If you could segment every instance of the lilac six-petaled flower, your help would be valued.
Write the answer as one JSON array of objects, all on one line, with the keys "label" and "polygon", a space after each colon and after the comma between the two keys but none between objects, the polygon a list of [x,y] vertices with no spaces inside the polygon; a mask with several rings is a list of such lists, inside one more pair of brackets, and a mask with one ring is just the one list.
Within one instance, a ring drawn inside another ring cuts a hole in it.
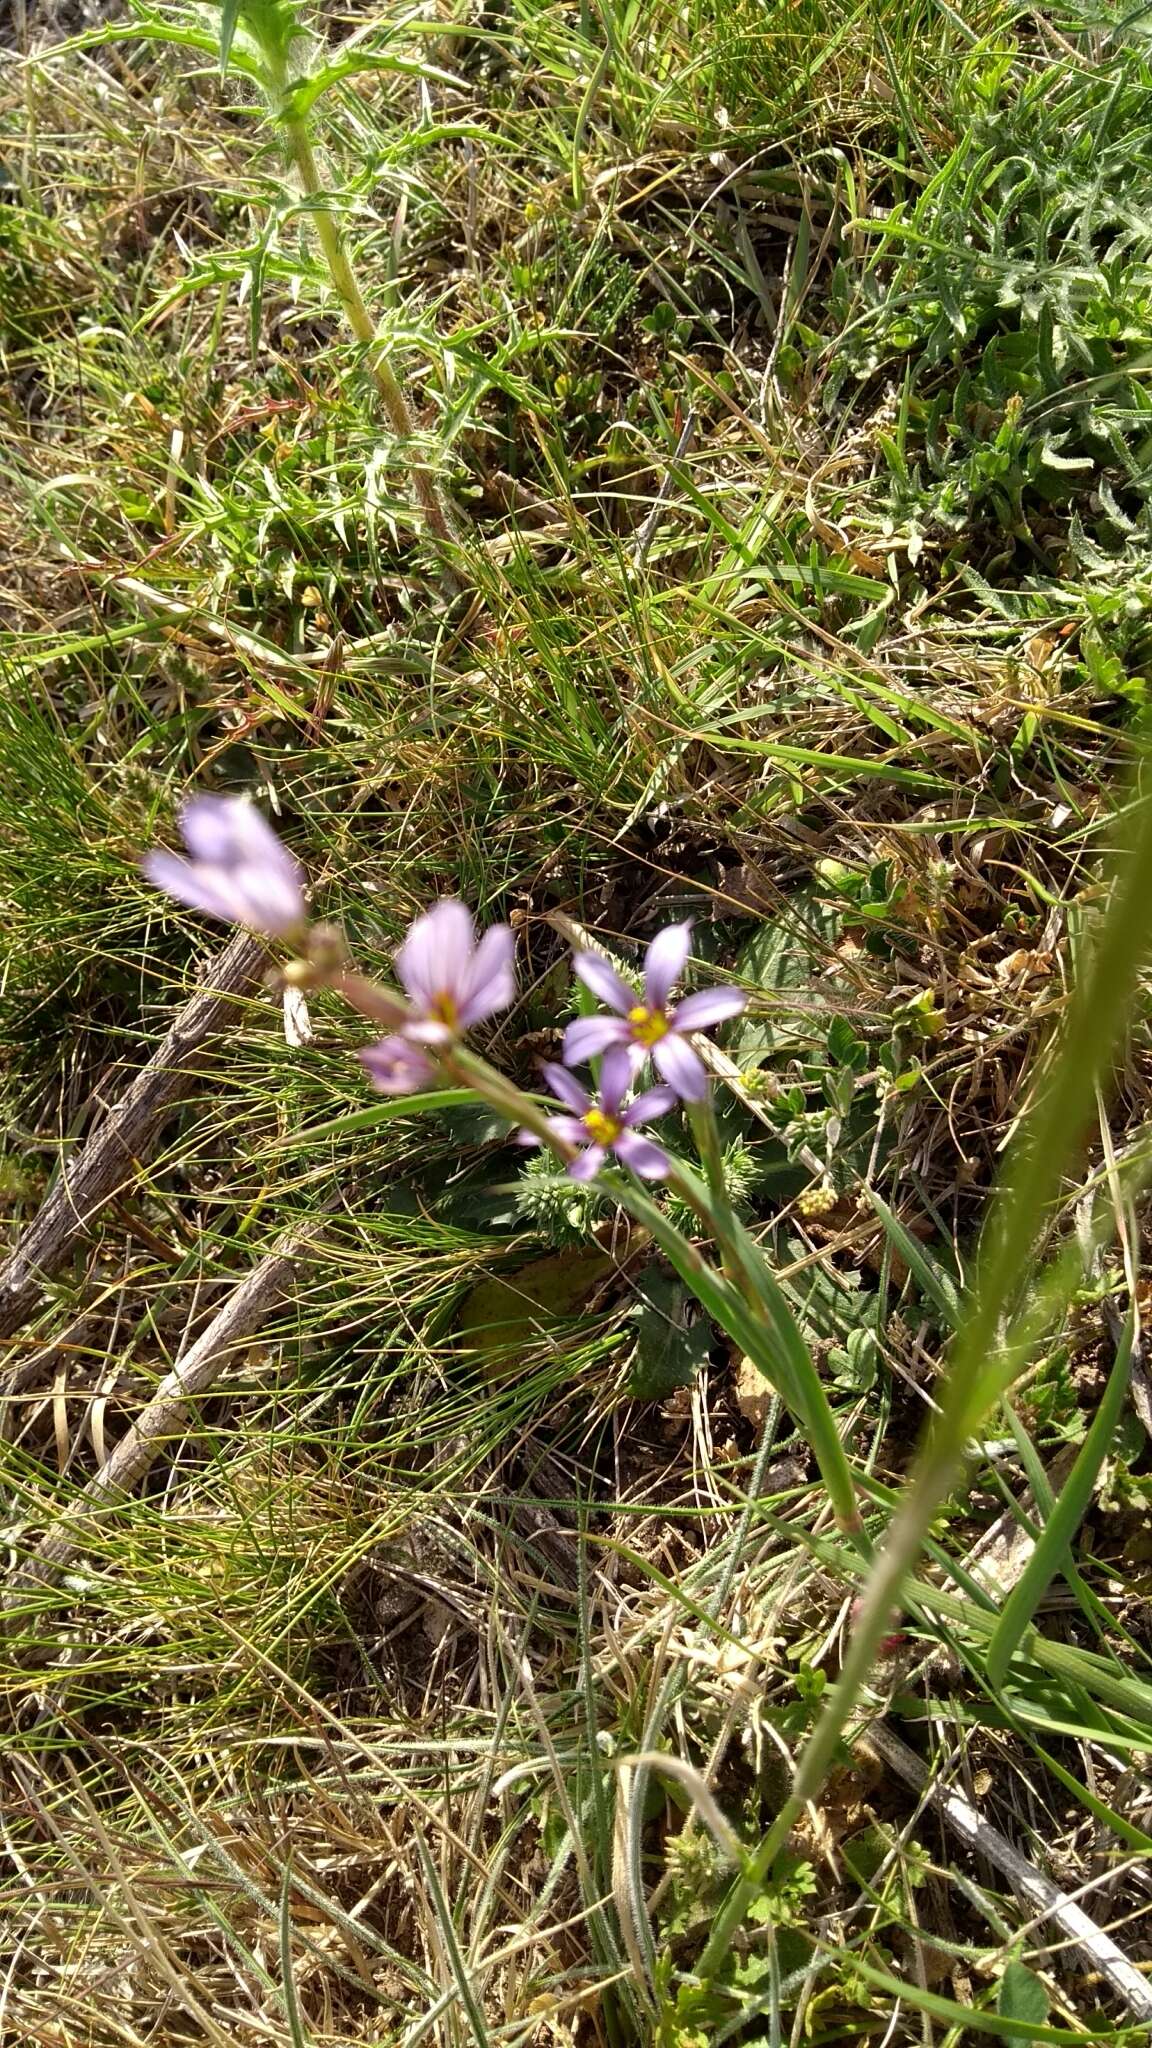
[{"label": "lilac six-petaled flower", "polygon": [[574,965],[579,978],[616,1014],[578,1019],[568,1026],[564,1041],[564,1059],[573,1066],[614,1048],[626,1048],[635,1070],[649,1053],[662,1077],[682,1101],[700,1101],[707,1093],[708,1077],[704,1064],[689,1042],[690,1035],[741,1013],[747,1001],[742,991],[732,986],[719,986],[689,995],[670,1009],[669,996],[686,963],[690,948],[690,919],[659,932],[646,951],[643,996],[638,996],[603,958],[587,951],[577,954]]},{"label": "lilac six-petaled flower", "polygon": [[459,900],[446,899],[415,920],[396,956],[396,972],[411,1006],[398,1030],[359,1055],[372,1083],[381,1093],[397,1095],[418,1091],[435,1078],[436,1066],[422,1047],[446,1046],[470,1028],[509,1006],[515,997],[514,936],[508,925],[492,926],[477,940],[472,915]]},{"label": "lilac six-petaled flower", "polygon": [[[578,1148],[567,1164],[567,1173],[576,1181],[589,1181],[595,1177],[611,1153],[643,1178],[661,1179],[668,1171],[668,1159],[660,1147],[640,1133],[638,1126],[666,1113],[676,1104],[673,1090],[660,1086],[647,1091],[625,1106],[634,1063],[626,1047],[613,1047],[606,1053],[601,1070],[599,1101],[594,1100],[563,1065],[545,1064],[542,1073],[556,1097],[567,1106],[568,1114],[547,1118],[548,1130],[566,1146]],[[538,1143],[533,1133],[522,1133],[525,1143]]]},{"label": "lilac six-petaled flower", "polygon": [[509,1006],[515,998],[514,934],[506,924],[492,925],[477,942],[473,917],[463,902],[447,898],[416,919],[396,956],[396,972],[413,1007],[410,1018],[403,1028],[405,1035],[428,1045],[446,1044],[465,1031]]},{"label": "lilac six-petaled flower", "polygon": [[385,1095],[402,1095],[415,1093],[429,1086],[436,1078],[436,1067],[423,1050],[399,1034],[392,1034],[359,1052],[359,1058],[376,1090]]},{"label": "lilac six-petaled flower", "polygon": [[180,827],[190,858],[163,849],[146,854],[141,864],[144,875],[163,891],[212,916],[287,940],[300,940],[307,923],[302,870],[257,809],[244,798],[203,795],[188,802],[180,813]]}]

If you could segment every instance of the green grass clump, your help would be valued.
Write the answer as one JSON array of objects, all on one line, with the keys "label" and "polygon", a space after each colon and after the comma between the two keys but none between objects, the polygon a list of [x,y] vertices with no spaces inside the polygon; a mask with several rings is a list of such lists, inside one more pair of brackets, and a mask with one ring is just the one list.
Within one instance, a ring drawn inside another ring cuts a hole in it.
[{"label": "green grass clump", "polygon": [[[168,1023],[220,934],[158,900],[135,869],[192,788],[250,792],[307,865],[318,913],[344,923],[365,971],[381,972],[413,912],[448,890],[518,928],[522,996],[485,1050],[528,1087],[571,1010],[571,927],[594,932],[627,968],[662,921],[692,914],[699,961],[739,972],[756,1000],[724,1037],[720,1101],[732,1196],[780,1275],[882,1529],[908,1470],[1000,1163],[1092,935],[1148,695],[1149,53],[1139,18],[921,2],[570,9],[518,1],[404,25],[360,6],[312,26],[350,62],[313,109],[321,183],[412,414],[411,439],[390,425],[313,239],[315,221],[250,79],[220,76],[215,15],[149,7],[55,46],[41,27],[0,84],[0,766],[0,1191],[15,1234]],[[2,1405],[5,1539],[18,1568],[239,1281],[301,1218],[323,1219],[294,1286],[129,1502],[99,1515],[60,1582],[21,1595],[0,1641],[7,1832],[4,2022],[19,2041],[126,2043],[709,2042],[1135,2038],[1115,1989],[900,1783],[848,1749],[754,1899],[720,1971],[696,1974],[733,1881],[725,1823],[750,1850],[768,1835],[838,1665],[860,1574],[800,1436],[637,1227],[532,1163],[474,1106],[427,1118],[369,1096],[351,1054],[363,1036],[327,996],[310,997],[312,1043],[288,1045],[276,992],[257,986],[187,1099],[12,1342]],[[1140,1293],[1148,1047],[1141,1006],[1111,1094],[1050,1209],[1050,1241],[1079,1260],[1035,1362],[938,1515],[911,1613],[870,1680],[875,1712],[1148,1970],[1148,1461],[1139,1369],[1074,1536],[1022,1638],[996,1624],[1110,1385],[1114,1328]],[[458,508],[450,564],[410,486],[415,461]]]}]

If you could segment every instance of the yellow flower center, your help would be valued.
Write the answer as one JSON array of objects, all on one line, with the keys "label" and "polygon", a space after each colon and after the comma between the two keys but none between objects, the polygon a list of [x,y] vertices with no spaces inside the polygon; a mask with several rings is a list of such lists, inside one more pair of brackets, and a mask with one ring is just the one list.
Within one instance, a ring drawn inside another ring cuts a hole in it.
[{"label": "yellow flower center", "polygon": [[442,991],[431,1004],[430,1014],[433,1019],[451,1030],[455,1030],[459,1020],[458,1006],[452,995]]},{"label": "yellow flower center", "polygon": [[598,1108],[591,1108],[584,1116],[582,1120],[591,1140],[594,1144],[610,1147],[623,1129],[622,1123],[606,1114]]},{"label": "yellow flower center", "polygon": [[669,1030],[668,1020],[663,1011],[652,1009],[643,1005],[638,1005],[629,1010],[627,1018],[634,1040],[641,1045],[650,1047],[663,1038]]}]

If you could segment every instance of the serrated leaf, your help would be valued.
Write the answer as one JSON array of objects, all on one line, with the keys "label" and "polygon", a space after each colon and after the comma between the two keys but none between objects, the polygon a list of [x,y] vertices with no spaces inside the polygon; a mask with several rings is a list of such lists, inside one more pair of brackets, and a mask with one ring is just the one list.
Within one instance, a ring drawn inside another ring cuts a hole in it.
[{"label": "serrated leaf", "polygon": [[299,120],[306,117],[321,96],[337,85],[366,72],[385,72],[435,80],[453,87],[461,87],[461,81],[453,74],[421,58],[398,53],[386,53],[375,51],[356,51],[337,58],[317,71],[296,81],[284,98],[280,111],[285,118]]}]

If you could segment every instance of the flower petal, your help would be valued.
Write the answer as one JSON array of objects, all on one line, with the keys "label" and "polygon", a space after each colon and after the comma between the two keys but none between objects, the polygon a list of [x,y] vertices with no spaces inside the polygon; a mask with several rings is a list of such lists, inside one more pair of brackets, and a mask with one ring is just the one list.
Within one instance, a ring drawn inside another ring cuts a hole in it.
[{"label": "flower petal", "polygon": [[591,1108],[591,1101],[589,1095],[567,1068],[556,1063],[545,1063],[542,1068],[542,1075],[553,1094],[577,1115],[583,1115]]},{"label": "flower petal", "polygon": [[590,1145],[568,1164],[566,1170],[569,1176],[575,1181],[584,1182],[593,1180],[604,1164],[607,1156],[605,1148],[600,1145]]},{"label": "flower petal", "polygon": [[261,813],[247,798],[205,796],[191,799],[180,812],[181,834],[197,862],[232,872],[251,905],[250,921],[265,929],[286,933],[305,922],[304,877],[299,865]]},{"label": "flower petal", "polygon": [[655,1119],[667,1113],[677,1105],[678,1098],[671,1088],[657,1086],[642,1093],[629,1106],[623,1119],[628,1128],[636,1128],[641,1124]]},{"label": "flower petal", "polygon": [[575,954],[573,965],[577,976],[598,998],[621,1015],[625,1015],[637,1003],[637,997],[605,959],[588,951]]},{"label": "flower petal", "polygon": [[158,849],[144,856],[140,864],[142,873],[156,887],[192,907],[229,922],[248,923],[248,906],[242,894],[222,871],[202,866],[166,850]]},{"label": "flower petal", "polygon": [[657,935],[647,949],[644,984],[645,1000],[650,1009],[665,1010],[672,986],[681,974],[689,956],[692,923],[690,919],[668,927]]},{"label": "flower petal", "polygon": [[480,940],[469,966],[466,989],[459,997],[459,1013],[461,1025],[467,1028],[510,1006],[516,997],[515,938],[511,928],[503,923],[489,928]]},{"label": "flower petal", "polygon": [[359,1056],[375,1088],[385,1095],[402,1095],[419,1091],[434,1079],[436,1071],[434,1065],[419,1049],[404,1038],[393,1035],[361,1051]]},{"label": "flower petal", "polygon": [[616,1139],[613,1148],[618,1157],[632,1170],[642,1177],[649,1179],[662,1179],[668,1172],[669,1162],[665,1153],[653,1142],[630,1129],[625,1129]]},{"label": "flower petal", "polygon": [[453,997],[459,1003],[467,991],[474,948],[474,923],[467,906],[456,899],[445,899],[415,920],[395,957],[396,970],[404,987],[414,1000],[428,1008],[444,993]]},{"label": "flower petal", "polygon": [[260,813],[245,798],[205,795],[191,798],[181,808],[179,815],[180,830],[186,845],[195,859],[212,864],[231,865],[245,858],[275,858],[285,851]]},{"label": "flower petal", "polygon": [[588,1140],[588,1133],[581,1117],[561,1115],[547,1118],[547,1125],[550,1132],[563,1143],[570,1146],[584,1146]]},{"label": "flower petal", "polygon": [[625,1043],[629,1036],[629,1027],[623,1018],[599,1016],[574,1020],[566,1029],[563,1043],[564,1057],[569,1064],[575,1065],[597,1056],[610,1046]]},{"label": "flower petal", "polygon": [[611,1119],[621,1115],[621,1104],[630,1087],[639,1061],[636,1056],[641,1050],[630,1046],[613,1046],[605,1053],[600,1073],[600,1093],[603,1110]]},{"label": "flower petal", "polygon": [[192,861],[160,849],[142,861],[143,872],[155,885],[211,915],[288,939],[298,938],[307,922],[303,872],[256,808],[245,799],[205,796],[193,799],[181,812],[181,829],[194,857]]},{"label": "flower petal", "polygon": [[410,1016],[408,1021],[401,1027],[405,1038],[414,1043],[432,1046],[448,1045],[454,1041],[455,1033],[451,1027],[435,1018],[415,1017]]},{"label": "flower petal", "polygon": [[234,886],[245,902],[247,911],[245,921],[257,929],[288,938],[299,932],[306,921],[306,910],[302,891],[298,883],[278,869],[241,865],[230,871]]},{"label": "flower petal", "polygon": [[706,1069],[685,1039],[670,1030],[652,1049],[653,1060],[664,1079],[682,1101],[700,1101],[707,1094],[708,1080]]},{"label": "flower petal", "polygon": [[674,1029],[684,1032],[706,1029],[741,1013],[747,1004],[747,997],[743,991],[733,986],[718,986],[686,996],[675,1008],[669,1019]]}]

